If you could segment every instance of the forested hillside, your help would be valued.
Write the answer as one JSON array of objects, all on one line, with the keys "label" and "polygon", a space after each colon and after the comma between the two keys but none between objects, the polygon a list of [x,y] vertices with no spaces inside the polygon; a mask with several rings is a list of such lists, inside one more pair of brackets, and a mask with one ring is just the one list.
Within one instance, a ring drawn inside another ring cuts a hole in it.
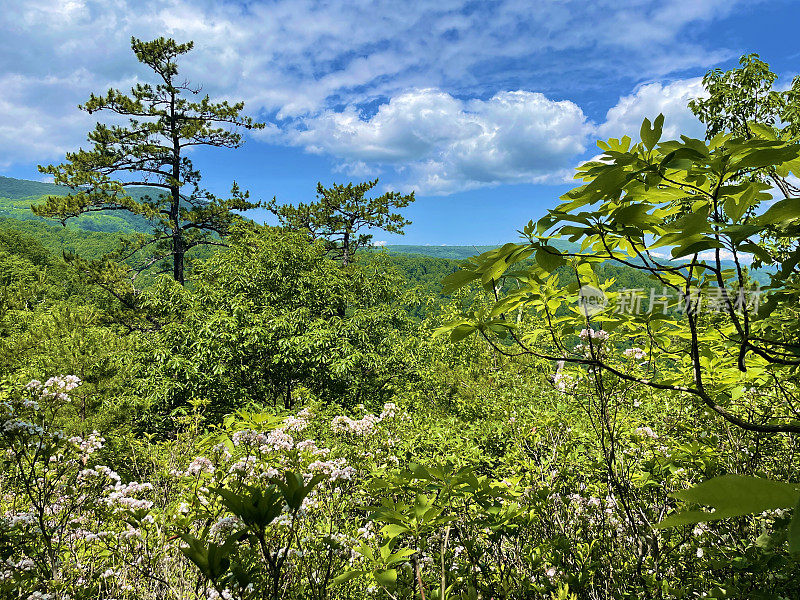
[{"label": "forested hillside", "polygon": [[[26,220],[43,221],[56,225],[56,221],[44,219],[33,214],[31,205],[41,204],[48,195],[62,195],[69,192],[69,188],[52,184],[4,177],[0,176],[0,217]],[[121,232],[127,233],[146,232],[152,230],[152,224],[145,218],[126,211],[109,211],[99,213],[85,214],[68,222],[67,227],[88,231],[112,233]],[[133,188],[129,193],[136,198],[157,194],[158,190],[145,188]]]},{"label": "forested hillside", "polygon": [[[73,254],[89,260],[98,260],[118,252],[127,236],[131,235],[129,231],[110,232],[89,230],[57,224],[33,217],[26,219],[0,218],[0,229],[9,241],[5,245],[12,252],[16,244],[24,245],[35,244],[37,251],[47,253],[52,260],[64,254]],[[431,298],[444,298],[442,280],[456,270],[466,257],[473,256],[476,247],[466,246],[448,247],[450,258],[435,257],[438,247],[408,245],[396,246],[366,248],[359,256],[364,265],[375,263],[384,264],[396,272],[405,289],[419,288],[424,295]],[[650,284],[647,276],[633,269],[606,264],[603,268],[606,279],[614,279],[613,289],[642,287]],[[413,315],[422,316],[422,305],[412,308]],[[426,252],[432,248],[434,252]]]}]

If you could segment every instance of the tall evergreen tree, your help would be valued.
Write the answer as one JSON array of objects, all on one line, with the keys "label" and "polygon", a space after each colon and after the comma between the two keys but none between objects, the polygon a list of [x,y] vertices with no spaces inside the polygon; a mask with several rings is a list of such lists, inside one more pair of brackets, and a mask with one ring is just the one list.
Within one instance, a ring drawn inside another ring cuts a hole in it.
[{"label": "tall evergreen tree", "polygon": [[[159,38],[150,42],[132,38],[131,47],[138,60],[153,70],[157,82],[136,84],[127,95],[113,88],[103,96],[93,95],[79,108],[89,113],[105,111],[129,118],[127,126],[98,123],[88,136],[93,148],[67,154],[65,164],[38,167],[40,171],[53,176],[57,184],[71,187],[74,191],[67,196],[50,197],[41,205],[33,207],[36,214],[65,220],[86,212],[113,209],[126,209],[153,219],[154,235],[140,237],[127,252],[127,257],[149,246],[152,252],[145,264],[164,263],[177,282],[185,284],[185,254],[195,246],[222,243],[220,239],[238,217],[231,211],[255,208],[260,204],[249,202],[247,193],[242,193],[234,181],[230,199],[221,199],[200,187],[201,175],[185,152],[188,148],[199,146],[237,148],[244,142],[239,129],[260,129],[264,125],[240,114],[245,103],[212,102],[208,95],[199,98],[200,89],[178,79],[177,58],[191,50],[194,43],[177,44],[173,39]],[[133,186],[149,186],[146,195],[130,193]]]},{"label": "tall evergreen tree", "polygon": [[397,192],[389,192],[373,198],[365,198],[366,194],[377,185],[378,179],[356,184],[334,184],[327,189],[319,182],[317,188],[317,202],[309,204],[301,203],[297,205],[277,205],[274,199],[265,207],[277,216],[281,226],[291,230],[304,230],[309,232],[312,238],[325,240],[326,249],[346,266],[351,262],[358,248],[369,244],[373,236],[362,231],[376,229],[403,235],[403,228],[411,223],[400,214],[390,212],[395,208],[404,208],[415,200],[414,192],[405,196]]}]

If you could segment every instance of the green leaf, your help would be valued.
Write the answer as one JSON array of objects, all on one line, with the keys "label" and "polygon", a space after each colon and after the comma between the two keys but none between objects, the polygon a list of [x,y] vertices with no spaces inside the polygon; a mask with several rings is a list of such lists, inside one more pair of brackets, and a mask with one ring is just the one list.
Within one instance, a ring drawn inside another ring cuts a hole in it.
[{"label": "green leaf", "polygon": [[771,141],[776,141],[777,139],[776,133],[774,128],[764,124],[758,123],[754,121],[748,121],[747,124],[752,133],[757,136],[764,138]]},{"label": "green leaf", "polygon": [[397,578],[397,571],[394,569],[388,569],[384,571],[376,571],[373,575],[377,583],[385,587],[392,587],[396,584]]},{"label": "green leaf", "polygon": [[356,578],[365,574],[364,571],[357,570],[355,571],[348,571],[336,577],[332,581],[332,585],[339,585],[346,582]]},{"label": "green leaf", "polygon": [[452,329],[450,336],[451,341],[456,342],[460,341],[468,336],[477,330],[475,326],[470,324],[465,323],[457,326]]},{"label": "green leaf", "polygon": [[726,215],[734,222],[738,222],[747,210],[749,208],[754,204],[755,192],[754,187],[750,186],[739,196],[738,200],[733,197],[728,197],[723,203],[723,209]]},{"label": "green leaf", "polygon": [[[619,224],[623,226],[629,226],[640,227],[654,221],[654,218],[647,213],[652,207],[650,204],[637,202],[623,207],[616,210],[612,213],[612,218]],[[654,199],[649,196],[648,200],[652,201]]]},{"label": "green leaf", "polygon": [[640,137],[648,151],[652,150],[661,138],[664,119],[664,114],[659,114],[653,123],[651,129],[651,122],[645,117],[640,130]]},{"label": "green leaf", "polygon": [[761,246],[754,243],[745,243],[738,247],[741,250],[752,254],[761,260],[765,264],[771,264],[774,260],[772,256],[766,249]]},{"label": "green leaf", "polygon": [[289,470],[285,471],[283,480],[272,477],[270,481],[279,487],[286,503],[293,511],[299,510],[304,500],[317,484],[327,477],[322,474],[314,475],[308,484],[304,485],[304,480],[302,475]]},{"label": "green leaf", "polygon": [[656,526],[661,528],[759,513],[769,510],[795,507],[800,497],[800,489],[797,484],[791,484],[754,477],[738,475],[726,475],[709,480],[689,489],[674,493],[673,497],[689,502],[712,507],[715,512],[689,511],[669,516]]},{"label": "green leaf", "polygon": [[796,198],[789,198],[777,202],[770,207],[764,214],[755,219],[756,222],[763,225],[771,225],[781,227],[794,223],[800,219],[800,201]]},{"label": "green leaf", "polygon": [[430,498],[421,493],[416,495],[415,502],[413,506],[413,513],[417,519],[422,519],[425,514],[431,507],[433,503],[433,499]]},{"label": "green leaf", "polygon": [[275,486],[270,486],[263,490],[253,486],[243,486],[243,490],[249,494],[238,494],[223,488],[209,488],[219,495],[224,506],[235,515],[242,519],[245,524],[262,529],[272,522],[280,513],[282,509],[282,504]]},{"label": "green leaf", "polygon": [[763,148],[755,149],[737,162],[731,164],[730,169],[736,171],[748,168],[761,168],[771,166],[779,165],[797,158],[799,150],[797,146],[781,146],[772,148]]},{"label": "green leaf", "polygon": [[548,272],[552,272],[565,263],[565,260],[559,251],[551,247],[543,247],[535,252],[535,259],[538,265]]},{"label": "green leaf", "polygon": [[397,552],[390,555],[386,561],[386,565],[391,565],[405,560],[409,557],[415,554],[415,550],[407,548],[400,550]]},{"label": "green leaf", "polygon": [[407,532],[410,531],[409,528],[398,524],[386,524],[381,530],[385,537],[390,538],[390,539]]},{"label": "green leaf", "polygon": [[180,536],[180,539],[186,543],[188,547],[180,546],[180,551],[190,560],[195,564],[203,575],[210,579],[211,575],[209,568],[208,551],[201,541],[187,533]]},{"label": "green leaf", "polygon": [[449,294],[464,286],[480,277],[480,273],[473,270],[462,269],[447,276],[442,280],[443,292],[445,294]]}]

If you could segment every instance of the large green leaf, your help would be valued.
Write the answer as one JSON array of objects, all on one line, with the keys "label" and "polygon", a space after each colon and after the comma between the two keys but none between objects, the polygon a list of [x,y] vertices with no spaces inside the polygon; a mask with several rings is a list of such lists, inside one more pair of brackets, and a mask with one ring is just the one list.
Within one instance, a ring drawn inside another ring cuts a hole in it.
[{"label": "large green leaf", "polygon": [[780,146],[772,148],[764,148],[756,149],[750,152],[740,160],[731,164],[730,169],[736,171],[752,168],[762,168],[781,164],[792,160],[798,158],[798,148],[795,144],[788,146]]},{"label": "large green leaf", "polygon": [[738,222],[745,213],[754,203],[756,189],[749,185],[738,197],[729,197],[724,200],[723,207],[726,215],[734,222]]},{"label": "large green leaf", "polygon": [[674,493],[674,497],[692,503],[712,507],[714,512],[698,511],[689,511],[670,515],[656,526],[662,528],[760,513],[768,510],[794,508],[800,498],[800,485],[780,482],[754,477],[738,475],[726,475],[709,480],[689,489]]},{"label": "large green leaf", "polygon": [[648,150],[652,150],[661,138],[664,119],[664,115],[660,113],[651,126],[651,122],[645,117],[640,130],[640,136],[645,146]]},{"label": "large green leaf", "polygon": [[460,341],[476,331],[478,330],[474,325],[467,323],[463,323],[458,325],[451,330],[450,337],[451,341],[456,342]]},{"label": "large green leaf", "polygon": [[559,251],[551,247],[543,247],[536,251],[535,258],[537,264],[550,273],[565,263],[565,260]]},{"label": "large green leaf", "polygon": [[400,535],[409,531],[408,527],[398,524],[391,523],[382,527],[381,530],[386,538],[392,539]]},{"label": "large green leaf", "polygon": [[262,529],[271,523],[281,512],[283,505],[277,490],[275,486],[270,486],[265,489],[251,486],[243,486],[243,491],[248,493],[238,493],[222,488],[210,488],[220,496],[223,505],[235,515],[242,519],[245,524]]},{"label": "large green leaf", "polygon": [[800,198],[789,198],[777,202],[770,207],[765,213],[756,219],[757,224],[770,225],[781,227],[796,223],[800,220]]},{"label": "large green leaf", "polygon": [[715,248],[724,248],[723,244],[707,236],[690,236],[679,246],[672,249],[671,254],[672,258],[679,258],[691,255]]},{"label": "large green leaf", "polygon": [[276,477],[269,480],[281,490],[286,505],[294,511],[299,510],[304,500],[318,483],[326,479],[326,475],[320,474],[314,475],[305,485],[303,475],[287,469],[282,479]]},{"label": "large green leaf", "polygon": [[396,584],[397,578],[397,571],[394,569],[388,569],[386,570],[374,572],[375,581],[379,584],[385,587],[392,587]]},{"label": "large green leaf", "polygon": [[443,292],[445,294],[449,294],[458,289],[479,278],[481,274],[477,271],[469,269],[461,269],[447,276],[442,280]]},{"label": "large green leaf", "polygon": [[348,571],[344,573],[339,575],[332,580],[332,585],[339,585],[346,582],[356,578],[365,574],[365,571],[357,570],[352,571]]}]

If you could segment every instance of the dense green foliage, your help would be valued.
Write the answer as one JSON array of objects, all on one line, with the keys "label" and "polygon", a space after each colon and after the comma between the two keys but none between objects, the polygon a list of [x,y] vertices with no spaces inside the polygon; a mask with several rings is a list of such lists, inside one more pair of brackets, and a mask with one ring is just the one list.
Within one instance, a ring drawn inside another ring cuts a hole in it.
[{"label": "dense green foliage", "polygon": [[205,262],[192,290],[159,288],[149,301],[173,308],[167,322],[143,349],[144,378],[152,396],[164,403],[157,412],[163,415],[198,398],[207,399],[217,419],[238,408],[253,403],[294,407],[300,389],[327,403],[334,402],[347,406],[388,401],[395,387],[408,376],[404,348],[411,325],[398,295],[398,283],[385,261],[374,261],[362,268],[344,269],[326,256],[322,244],[309,244],[304,233],[243,229],[229,238],[230,248]]},{"label": "dense green foliage", "polygon": [[[601,408],[601,424],[613,434],[614,389],[625,384],[694,398],[729,423],[751,432],[800,434],[800,416],[796,404],[800,388],[800,347],[797,343],[800,212],[790,176],[800,176],[800,144],[794,91],[780,93],[769,90],[776,77],[755,56],[743,57],[742,68],[726,74],[711,72],[704,80],[711,96],[691,104],[710,128],[706,142],[682,136],[680,141],[661,141],[664,115],[643,122],[638,145],[628,137],[598,143],[604,155],[579,167],[576,177],[586,182],[562,197],[563,203],[523,230],[527,244],[509,244],[473,259],[465,269],[448,277],[448,290],[476,280],[495,293],[494,306],[469,313],[443,327],[455,341],[477,332],[505,356],[529,355],[559,363],[554,380],[565,390],[583,380],[592,386]],[[725,475],[674,496],[712,509],[687,511],[661,522],[663,528],[781,509],[800,508],[799,485],[749,477]],[[647,273],[654,291],[646,311],[599,279],[594,265],[612,262]],[[743,263],[748,254],[754,265],[774,266],[766,289],[752,288]],[[521,311],[537,313],[541,326],[526,332],[507,316]],[[791,519],[786,532],[790,553],[800,552],[800,512]],[[562,237],[581,242],[580,252],[564,252],[550,242]],[[617,357],[609,348],[619,344],[636,344]],[[573,276],[567,286],[556,270],[566,266]],[[570,334],[581,327],[577,345],[570,347]],[[638,362],[638,373],[625,369],[631,358]],[[732,256],[732,268],[723,264],[722,253]],[[776,199],[769,180],[783,197]],[[522,263],[533,254],[534,264]]]},{"label": "dense green foliage", "polygon": [[[524,234],[527,238],[460,263],[450,258],[367,249],[345,259],[306,227],[265,227],[242,220],[221,234],[215,251],[196,256],[187,285],[167,274],[130,282],[127,265],[108,256],[124,234],[81,231],[32,220],[4,219],[0,226],[0,587],[3,597],[31,599],[243,600],[376,599],[406,600],[795,599],[800,593],[798,439],[798,213],[794,196],[779,200],[766,181],[798,170],[800,147],[790,133],[747,120],[749,135],[721,133],[708,140],[661,141],[661,119],[644,124],[638,144],[628,139],[601,142],[604,158],[579,167],[580,186]],[[751,283],[743,254],[771,267],[760,308],[733,303]],[[654,286],[659,290],[632,311],[618,310],[626,293]],[[721,291],[712,311],[709,294]]]}]

